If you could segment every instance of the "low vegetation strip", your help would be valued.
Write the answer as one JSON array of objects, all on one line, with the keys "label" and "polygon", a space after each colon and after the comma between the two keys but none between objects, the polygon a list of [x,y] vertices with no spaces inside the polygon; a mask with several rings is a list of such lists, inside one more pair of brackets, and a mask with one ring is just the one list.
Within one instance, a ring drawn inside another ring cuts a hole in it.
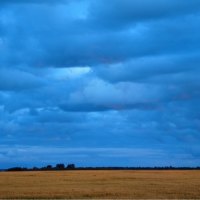
[{"label": "low vegetation strip", "polygon": [[135,199],[200,199],[200,170],[140,170],[142,171],[134,170],[91,170],[81,171],[77,170],[71,171],[38,171],[30,172],[32,171],[18,172],[0,172],[0,199],[63,199],[61,198],[70,199],[122,199],[128,198]]}]

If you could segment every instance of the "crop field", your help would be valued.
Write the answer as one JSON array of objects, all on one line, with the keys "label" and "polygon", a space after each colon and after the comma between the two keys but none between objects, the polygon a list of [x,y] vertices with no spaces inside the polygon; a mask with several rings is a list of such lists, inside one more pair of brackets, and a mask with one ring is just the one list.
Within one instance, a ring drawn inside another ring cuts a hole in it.
[{"label": "crop field", "polygon": [[61,198],[70,199],[113,199],[113,198],[122,199],[128,198],[135,199],[200,199],[200,171],[193,170],[191,171],[180,171],[176,170],[172,171],[158,171],[160,170],[152,171],[144,170],[140,171],[128,170],[121,170],[111,171],[101,170],[97,171],[93,170],[89,171],[62,171],[28,172],[0,172],[0,200],[5,198],[10,199],[36,199],[40,198],[45,199],[57,199]]}]

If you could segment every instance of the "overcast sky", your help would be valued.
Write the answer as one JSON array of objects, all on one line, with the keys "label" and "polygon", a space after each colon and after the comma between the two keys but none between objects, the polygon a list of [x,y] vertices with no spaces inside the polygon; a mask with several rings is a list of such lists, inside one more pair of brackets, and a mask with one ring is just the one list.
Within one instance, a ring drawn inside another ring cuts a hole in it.
[{"label": "overcast sky", "polygon": [[78,166],[193,166],[200,165],[200,1],[196,0],[0,0],[0,168],[19,166],[42,166],[47,164],[66,163],[74,163]]}]

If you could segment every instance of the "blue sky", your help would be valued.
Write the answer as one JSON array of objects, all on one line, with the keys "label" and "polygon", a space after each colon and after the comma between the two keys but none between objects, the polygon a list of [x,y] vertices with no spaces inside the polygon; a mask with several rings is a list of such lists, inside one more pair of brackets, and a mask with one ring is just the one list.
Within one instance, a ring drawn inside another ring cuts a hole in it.
[{"label": "blue sky", "polygon": [[0,167],[23,166],[29,167],[60,163],[74,163],[79,166],[200,166],[200,160],[200,44],[200,1],[194,0],[77,0],[0,0],[0,7]]}]

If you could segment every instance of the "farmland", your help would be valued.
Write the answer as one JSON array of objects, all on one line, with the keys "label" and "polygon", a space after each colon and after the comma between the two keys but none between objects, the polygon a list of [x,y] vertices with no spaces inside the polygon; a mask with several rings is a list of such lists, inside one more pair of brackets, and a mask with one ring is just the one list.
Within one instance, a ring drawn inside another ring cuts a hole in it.
[{"label": "farmland", "polygon": [[73,170],[71,171],[52,171],[20,172],[0,172],[0,199],[18,199],[22,198],[27,199],[47,198],[51,199],[67,198],[67,199],[80,198],[90,199],[91,198],[104,198],[108,199],[115,198],[150,199],[200,199],[200,171],[196,170],[144,170],[139,171],[135,170],[97,170],[85,171]]}]

